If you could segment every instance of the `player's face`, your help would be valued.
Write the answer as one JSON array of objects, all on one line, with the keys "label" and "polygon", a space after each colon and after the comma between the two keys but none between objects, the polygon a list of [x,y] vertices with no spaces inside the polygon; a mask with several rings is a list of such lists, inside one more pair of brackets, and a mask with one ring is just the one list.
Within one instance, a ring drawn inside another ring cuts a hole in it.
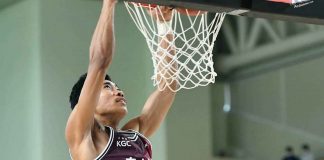
[{"label": "player's face", "polygon": [[103,85],[98,103],[98,105],[96,109],[96,113],[105,117],[109,117],[109,119],[114,120],[118,120],[118,121],[124,117],[127,113],[127,108],[126,106],[127,102],[124,96],[124,93],[120,90],[116,84],[108,80],[105,80],[103,84]]}]

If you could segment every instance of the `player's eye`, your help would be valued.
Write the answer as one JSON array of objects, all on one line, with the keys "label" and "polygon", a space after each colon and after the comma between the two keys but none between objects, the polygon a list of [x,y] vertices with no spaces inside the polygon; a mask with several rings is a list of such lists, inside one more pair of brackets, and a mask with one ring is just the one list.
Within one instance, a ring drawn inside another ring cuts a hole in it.
[{"label": "player's eye", "polygon": [[105,84],[104,87],[105,88],[111,89],[113,87],[111,85],[107,84]]}]

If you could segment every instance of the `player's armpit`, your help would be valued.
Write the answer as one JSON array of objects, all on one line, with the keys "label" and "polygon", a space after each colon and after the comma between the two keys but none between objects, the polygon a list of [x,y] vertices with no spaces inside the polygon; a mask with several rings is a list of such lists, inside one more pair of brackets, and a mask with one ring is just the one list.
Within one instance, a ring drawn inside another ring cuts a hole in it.
[{"label": "player's armpit", "polygon": [[122,128],[122,130],[130,130],[128,129],[134,130],[139,132],[140,120],[139,121],[140,117],[136,117],[132,119],[125,124]]}]

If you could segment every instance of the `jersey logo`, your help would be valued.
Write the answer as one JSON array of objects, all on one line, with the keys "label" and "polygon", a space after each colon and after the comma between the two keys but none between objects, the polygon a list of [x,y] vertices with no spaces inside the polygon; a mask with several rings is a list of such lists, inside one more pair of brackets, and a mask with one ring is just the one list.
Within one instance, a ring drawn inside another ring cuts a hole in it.
[{"label": "jersey logo", "polygon": [[117,147],[129,147],[132,146],[128,143],[131,141],[117,141]]},{"label": "jersey logo", "polygon": [[117,143],[117,147],[131,147],[131,146],[130,142],[132,141],[136,141],[138,138],[138,134],[134,133],[136,134],[131,135],[127,135],[127,137],[118,137]]}]

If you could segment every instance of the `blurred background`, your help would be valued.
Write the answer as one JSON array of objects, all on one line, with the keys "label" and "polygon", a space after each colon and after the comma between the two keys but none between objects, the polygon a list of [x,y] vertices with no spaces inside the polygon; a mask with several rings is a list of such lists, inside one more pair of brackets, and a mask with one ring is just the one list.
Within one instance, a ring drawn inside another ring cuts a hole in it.
[{"label": "blurred background", "polygon": [[[227,159],[250,160],[279,160],[285,155],[287,146],[293,147],[296,155],[302,155],[302,144],[308,144],[314,157],[319,160],[324,158],[324,73],[324,27],[315,25],[251,18],[227,16],[215,45],[215,68],[220,74],[215,84],[190,90],[182,90],[178,93],[174,104],[165,122],[152,139],[154,160],[208,160]],[[0,159],[53,160],[70,159],[64,136],[65,125],[70,112],[68,97],[73,84],[87,69],[88,61],[88,50],[92,34],[99,16],[101,5],[101,1],[73,0],[0,0],[0,7],[0,125]],[[117,5],[115,22],[116,36],[116,53],[111,67],[108,72],[124,91],[128,100],[129,115],[125,119],[129,119],[139,114],[146,99],[153,89],[151,77],[153,73],[151,58],[146,42],[130,18],[122,2]]]}]

